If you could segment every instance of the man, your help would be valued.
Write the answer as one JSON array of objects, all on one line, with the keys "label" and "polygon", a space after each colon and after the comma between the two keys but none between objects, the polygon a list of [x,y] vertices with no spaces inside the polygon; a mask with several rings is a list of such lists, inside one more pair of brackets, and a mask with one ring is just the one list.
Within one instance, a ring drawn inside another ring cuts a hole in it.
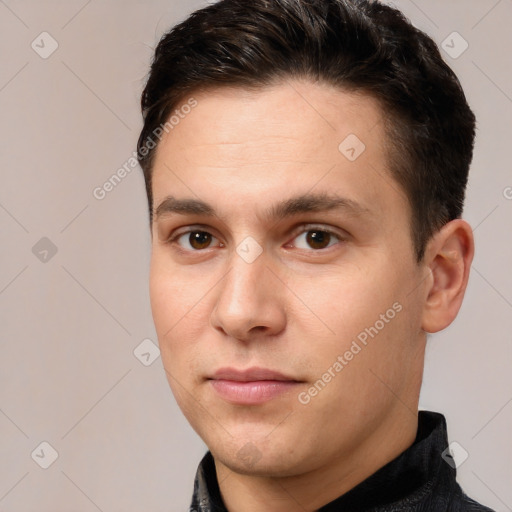
[{"label": "man", "polygon": [[429,37],[416,29],[394,8],[366,0],[224,0],[196,12],[164,36],[158,45],[142,99],[144,126],[137,145],[149,200],[152,241],[150,289],[153,314],[168,382],[183,413],[210,449],[199,466],[190,510],[243,512],[338,511],[489,511],[467,497],[458,485],[447,450],[446,424],[442,415],[418,410],[426,337],[447,327],[456,318],[466,288],[474,247],[471,227],[460,218],[473,147],[475,120],[458,81]]}]

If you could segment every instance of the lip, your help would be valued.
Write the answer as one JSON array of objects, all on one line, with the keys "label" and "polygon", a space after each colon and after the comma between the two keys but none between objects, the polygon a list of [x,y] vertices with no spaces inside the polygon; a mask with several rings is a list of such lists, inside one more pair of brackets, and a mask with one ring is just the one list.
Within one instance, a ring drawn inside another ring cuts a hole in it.
[{"label": "lip", "polygon": [[240,370],[230,367],[218,369],[212,376],[211,378],[215,380],[226,380],[242,382],[259,381],[264,381],[268,380],[277,381],[292,381],[297,382],[297,380],[280,372],[260,367],[252,367],[244,370]]},{"label": "lip", "polygon": [[255,405],[267,402],[279,396],[297,386],[301,382],[278,371],[257,367],[253,367],[245,370],[240,370],[233,368],[222,368],[216,371],[209,379],[210,384],[213,389],[221,398],[230,403],[240,405]]}]

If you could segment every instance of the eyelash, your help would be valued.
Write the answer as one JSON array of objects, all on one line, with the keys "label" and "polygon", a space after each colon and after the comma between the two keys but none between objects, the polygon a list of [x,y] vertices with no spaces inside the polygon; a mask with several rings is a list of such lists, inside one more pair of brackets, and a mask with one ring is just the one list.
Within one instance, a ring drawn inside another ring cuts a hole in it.
[{"label": "eyelash", "polygon": [[[213,238],[218,240],[219,239],[207,230],[199,226],[195,228],[175,234],[167,239],[167,243],[178,246],[179,250],[188,253],[200,253],[212,248],[211,246],[204,249],[185,249],[179,245],[177,241],[181,238],[192,233],[205,233],[211,235]],[[331,229],[324,227],[326,226],[306,225],[301,227],[301,231],[294,235],[293,240],[304,234],[311,232],[318,232],[325,233],[337,239],[337,243],[345,241],[347,237],[345,237]],[[335,243],[327,246],[327,247],[319,249],[310,248],[310,252],[320,252],[328,249],[337,244]],[[222,243],[219,247],[223,247]],[[302,250],[309,250],[307,249],[299,249]]]}]

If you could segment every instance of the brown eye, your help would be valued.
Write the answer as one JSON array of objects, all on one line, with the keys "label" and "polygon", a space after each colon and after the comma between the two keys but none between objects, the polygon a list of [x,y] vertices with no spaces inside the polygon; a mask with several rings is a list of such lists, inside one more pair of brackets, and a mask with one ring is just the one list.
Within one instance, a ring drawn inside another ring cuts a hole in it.
[{"label": "brown eye", "polygon": [[307,231],[306,240],[310,247],[314,249],[321,249],[326,248],[329,244],[331,240],[331,234],[327,232],[317,230]]},{"label": "brown eye", "polygon": [[192,248],[199,250],[207,248],[211,243],[213,237],[210,233],[203,231],[193,231],[189,233],[189,243]]},{"label": "brown eye", "polygon": [[222,247],[222,245],[218,239],[210,233],[206,231],[198,229],[190,230],[170,238],[169,241],[171,244],[175,244],[179,246],[183,249],[189,252],[199,252],[199,251],[214,247]]},{"label": "brown eye", "polygon": [[307,250],[322,250],[334,245],[344,240],[342,236],[330,231],[329,229],[325,229],[310,227],[309,229],[305,229],[299,235],[295,237],[293,244],[295,248]]}]

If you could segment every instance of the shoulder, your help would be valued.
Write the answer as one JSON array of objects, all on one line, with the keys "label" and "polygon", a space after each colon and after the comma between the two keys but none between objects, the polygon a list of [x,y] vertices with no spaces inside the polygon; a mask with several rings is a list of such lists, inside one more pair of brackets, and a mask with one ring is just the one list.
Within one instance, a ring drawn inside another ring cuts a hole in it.
[{"label": "shoulder", "polygon": [[448,508],[451,512],[496,512],[491,509],[485,506],[480,504],[472,499],[468,496],[460,489],[460,493],[456,493],[450,501]]}]

